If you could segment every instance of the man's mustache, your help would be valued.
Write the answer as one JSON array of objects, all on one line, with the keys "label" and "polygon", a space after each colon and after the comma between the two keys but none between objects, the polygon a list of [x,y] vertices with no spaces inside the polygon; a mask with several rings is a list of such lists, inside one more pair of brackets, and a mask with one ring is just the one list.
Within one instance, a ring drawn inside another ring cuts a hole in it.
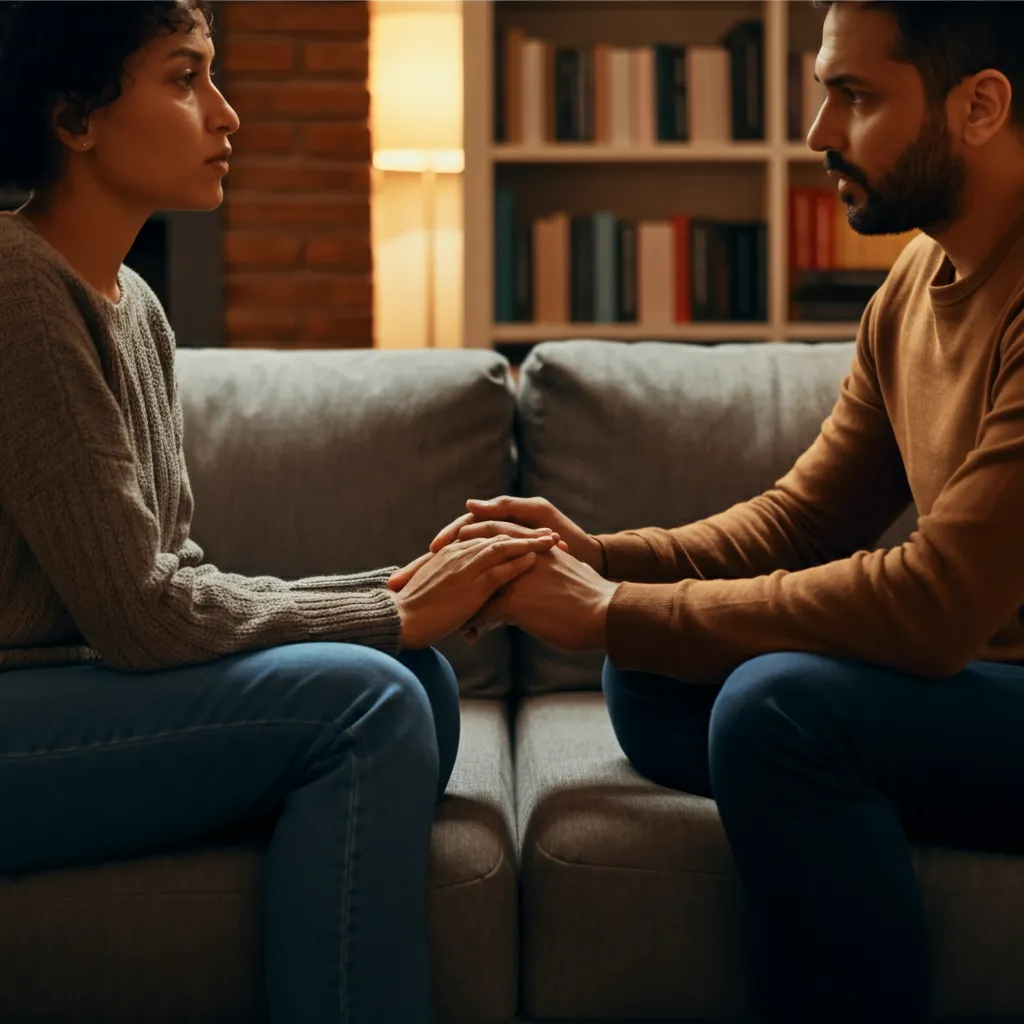
[{"label": "man's mustache", "polygon": [[842,174],[849,180],[863,186],[867,185],[861,172],[845,163],[839,155],[832,151],[827,151],[823,164],[826,171],[834,171]]}]

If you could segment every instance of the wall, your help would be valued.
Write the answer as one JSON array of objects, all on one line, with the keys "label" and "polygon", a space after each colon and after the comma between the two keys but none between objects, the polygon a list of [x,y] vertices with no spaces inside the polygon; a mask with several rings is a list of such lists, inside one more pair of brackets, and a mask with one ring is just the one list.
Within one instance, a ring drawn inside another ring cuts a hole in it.
[{"label": "wall", "polygon": [[216,5],[215,38],[226,77],[225,94],[242,121],[231,142],[234,149],[223,209],[225,274],[224,291],[226,343],[232,346],[294,348],[370,346],[373,339],[373,285],[371,244],[368,60],[369,14],[366,0],[311,2],[304,0],[227,0]]}]

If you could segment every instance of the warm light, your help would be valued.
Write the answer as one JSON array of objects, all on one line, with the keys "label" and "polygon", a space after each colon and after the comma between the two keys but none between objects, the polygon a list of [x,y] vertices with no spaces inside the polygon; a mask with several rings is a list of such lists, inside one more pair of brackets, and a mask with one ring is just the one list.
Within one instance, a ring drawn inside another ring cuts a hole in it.
[{"label": "warm light", "polygon": [[462,115],[463,92],[462,73],[462,22],[460,6],[451,0],[375,0],[371,7],[370,64],[371,136],[374,150],[461,150],[463,146]]},{"label": "warm light", "polygon": [[464,169],[464,152],[460,149],[447,150],[443,149],[419,150],[400,149],[382,149],[373,151],[373,165],[377,170],[422,173],[430,169],[438,173],[461,173]]}]

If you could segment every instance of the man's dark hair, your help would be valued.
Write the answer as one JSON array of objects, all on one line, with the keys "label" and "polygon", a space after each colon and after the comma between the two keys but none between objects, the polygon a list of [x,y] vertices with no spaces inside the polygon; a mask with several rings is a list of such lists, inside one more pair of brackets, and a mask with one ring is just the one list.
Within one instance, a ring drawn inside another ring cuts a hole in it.
[{"label": "man's dark hair", "polygon": [[[928,101],[933,104],[943,101],[953,87],[966,77],[989,67],[1005,75],[1012,87],[1011,123],[1018,129],[1024,129],[1024,3],[1014,0],[866,0],[858,5],[883,10],[893,17],[897,31],[892,59],[915,66],[920,74]],[[813,6],[830,8],[836,0],[814,0]]]},{"label": "man's dark hair", "polygon": [[133,52],[159,35],[191,30],[195,11],[200,12],[212,30],[213,14],[206,0],[159,0],[127,3],[108,0],[38,2],[0,2],[0,121],[5,136],[0,151],[0,188],[27,191],[45,189],[59,181],[63,149],[50,124],[55,102],[64,98],[68,104],[59,122],[74,134],[85,132],[85,119],[96,109],[115,101],[121,94],[125,61]]}]

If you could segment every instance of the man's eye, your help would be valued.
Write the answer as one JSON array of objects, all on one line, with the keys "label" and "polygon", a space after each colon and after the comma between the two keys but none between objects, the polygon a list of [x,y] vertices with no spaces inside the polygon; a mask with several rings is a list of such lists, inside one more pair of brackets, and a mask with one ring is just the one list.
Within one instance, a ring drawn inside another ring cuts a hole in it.
[{"label": "man's eye", "polygon": [[850,88],[845,88],[844,91],[845,96],[852,102],[859,102],[862,98],[861,94]]}]

